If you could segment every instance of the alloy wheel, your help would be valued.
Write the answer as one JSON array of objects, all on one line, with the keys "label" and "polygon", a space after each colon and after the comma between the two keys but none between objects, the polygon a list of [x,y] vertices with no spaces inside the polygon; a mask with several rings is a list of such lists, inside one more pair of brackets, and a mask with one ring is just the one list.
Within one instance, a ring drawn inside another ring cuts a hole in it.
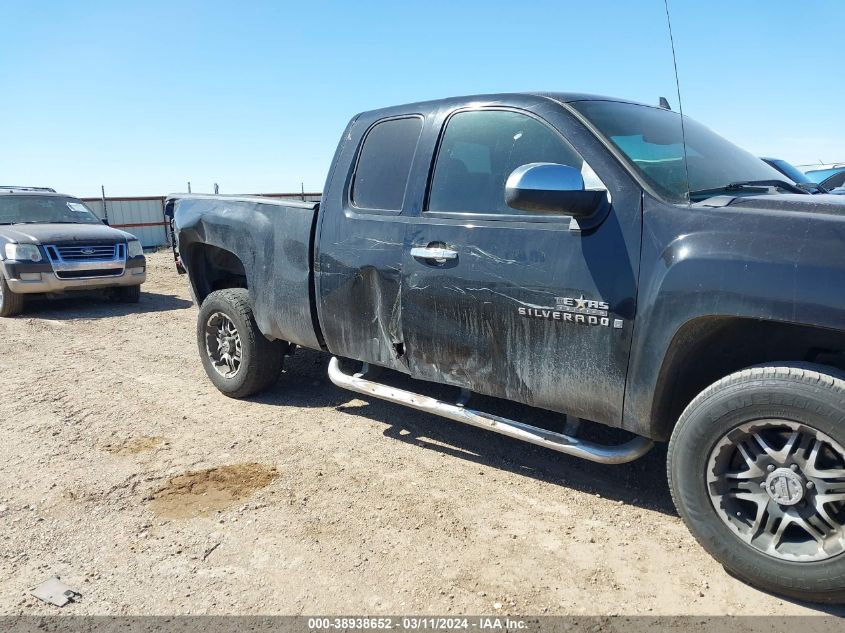
[{"label": "alloy wheel", "polygon": [[732,429],[719,440],[710,452],[707,469],[707,489],[714,508],[724,523],[747,544],[765,554],[787,561],[816,561],[828,559],[845,551],[845,449],[829,436],[807,425],[791,421],[766,419],[746,423]]},{"label": "alloy wheel", "polygon": [[242,348],[240,335],[233,321],[222,312],[213,312],[206,322],[205,331],[205,342],[206,352],[216,371],[221,375],[227,378],[232,378],[239,372],[242,364]]}]

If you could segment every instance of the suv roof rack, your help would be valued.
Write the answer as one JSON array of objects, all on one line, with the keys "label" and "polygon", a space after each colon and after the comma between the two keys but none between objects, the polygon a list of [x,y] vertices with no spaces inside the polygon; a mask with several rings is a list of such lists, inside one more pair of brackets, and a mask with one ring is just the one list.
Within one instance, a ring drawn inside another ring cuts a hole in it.
[{"label": "suv roof rack", "polygon": [[0,185],[0,189],[5,190],[33,191],[41,191],[55,193],[57,192],[52,188],[46,187],[18,186],[10,186]]}]

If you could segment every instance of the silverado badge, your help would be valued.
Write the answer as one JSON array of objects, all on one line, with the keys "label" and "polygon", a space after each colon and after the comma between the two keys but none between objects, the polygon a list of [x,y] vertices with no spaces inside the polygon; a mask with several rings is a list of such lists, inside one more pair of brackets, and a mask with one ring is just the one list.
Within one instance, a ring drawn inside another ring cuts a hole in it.
[{"label": "silverado badge", "polygon": [[521,316],[554,320],[590,325],[610,327],[621,329],[623,325],[623,319],[610,319],[608,315],[610,305],[606,302],[586,299],[582,296],[578,298],[564,297],[555,297],[556,304],[554,308],[533,307],[519,307],[518,312]]}]

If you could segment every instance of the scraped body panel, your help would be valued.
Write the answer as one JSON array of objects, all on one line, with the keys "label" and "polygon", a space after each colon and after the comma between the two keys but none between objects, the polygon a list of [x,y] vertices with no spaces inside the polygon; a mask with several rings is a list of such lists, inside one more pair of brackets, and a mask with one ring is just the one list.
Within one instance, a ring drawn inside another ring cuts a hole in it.
[{"label": "scraped body panel", "polygon": [[203,288],[199,269],[201,262],[198,258],[204,246],[209,245],[234,254],[243,266],[257,324],[267,338],[283,340],[310,348],[320,348],[320,342],[312,312],[312,236],[318,205],[260,198],[213,196],[187,196],[175,198],[174,218],[183,262],[190,276],[195,296],[201,300],[212,288]]}]

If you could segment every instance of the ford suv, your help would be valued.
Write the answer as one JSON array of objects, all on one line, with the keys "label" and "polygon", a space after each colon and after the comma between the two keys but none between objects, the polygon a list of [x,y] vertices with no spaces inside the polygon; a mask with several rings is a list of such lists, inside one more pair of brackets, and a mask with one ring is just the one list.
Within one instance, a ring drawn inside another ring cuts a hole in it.
[{"label": "ford suv", "polygon": [[51,295],[81,291],[107,290],[115,300],[134,303],[140,300],[140,287],[146,278],[146,262],[140,242],[133,235],[107,226],[79,199],[45,188],[23,187],[0,187],[0,317],[14,316],[22,311],[25,295]]}]

